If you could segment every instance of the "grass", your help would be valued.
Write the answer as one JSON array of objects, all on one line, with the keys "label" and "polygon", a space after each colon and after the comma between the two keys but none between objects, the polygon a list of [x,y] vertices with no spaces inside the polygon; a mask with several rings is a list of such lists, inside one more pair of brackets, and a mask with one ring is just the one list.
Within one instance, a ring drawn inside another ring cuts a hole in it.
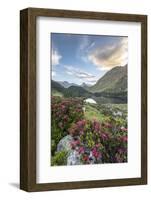
[{"label": "grass", "polygon": [[[108,121],[112,115],[112,112],[118,111],[122,111],[123,114],[124,112],[126,117],[127,113],[126,115],[127,111],[127,104],[106,104],[98,105],[86,103],[84,106],[85,108],[85,119],[90,120],[94,120],[94,119],[98,121],[103,122]],[[123,119],[120,117],[116,117],[116,120],[121,120],[119,121],[124,120],[125,122],[125,119]]]},{"label": "grass", "polygon": [[100,121],[100,122],[104,121],[108,119],[108,117],[102,114],[100,110],[97,109],[97,106],[93,105],[87,103],[86,105],[85,103],[85,118],[88,120],[95,120],[93,119]]},{"label": "grass", "polygon": [[62,93],[55,90],[52,91],[52,96],[56,96],[63,97],[63,94]]},{"label": "grass", "polygon": [[[117,109],[125,111],[127,111],[127,104],[106,104],[107,105],[106,108],[108,106],[113,109]],[[105,106],[105,104],[103,105]]]}]

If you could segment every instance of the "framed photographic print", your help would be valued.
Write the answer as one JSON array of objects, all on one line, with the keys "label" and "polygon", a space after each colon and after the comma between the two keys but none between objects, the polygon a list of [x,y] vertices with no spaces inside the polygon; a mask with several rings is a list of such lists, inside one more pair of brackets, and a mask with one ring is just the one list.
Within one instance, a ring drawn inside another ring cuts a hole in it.
[{"label": "framed photographic print", "polygon": [[20,188],[26,191],[39,191],[52,190],[73,189],[115,186],[136,185],[147,184],[147,15],[142,15],[110,13],[32,8],[27,8],[20,12],[20,101]]}]

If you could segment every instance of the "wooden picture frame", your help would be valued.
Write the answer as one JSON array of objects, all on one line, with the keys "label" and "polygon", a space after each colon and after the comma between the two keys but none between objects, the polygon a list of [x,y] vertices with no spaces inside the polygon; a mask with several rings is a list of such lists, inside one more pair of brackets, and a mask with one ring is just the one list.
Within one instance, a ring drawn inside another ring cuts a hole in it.
[{"label": "wooden picture frame", "polygon": [[[20,11],[20,17],[20,189],[31,192],[36,191],[59,190],[71,189],[92,188],[115,186],[140,185],[147,184],[147,16],[145,15],[125,14],[113,13],[93,12],[83,11],[61,10],[50,9],[32,8],[28,8]],[[36,183],[36,20],[39,16],[60,18],[64,18],[88,20],[96,20],[130,22],[141,22],[141,177],[131,178],[118,179],[102,180],[96,180],[69,182],[47,183]]]}]

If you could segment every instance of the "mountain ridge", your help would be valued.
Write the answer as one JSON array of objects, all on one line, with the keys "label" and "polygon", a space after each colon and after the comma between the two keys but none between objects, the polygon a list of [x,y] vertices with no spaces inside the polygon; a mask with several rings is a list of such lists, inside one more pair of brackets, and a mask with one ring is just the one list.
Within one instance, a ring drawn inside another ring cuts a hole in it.
[{"label": "mountain ridge", "polygon": [[[52,88],[52,92],[57,94],[62,95],[66,97],[85,97],[85,98],[94,96],[99,97],[103,96],[107,97],[122,98],[122,97],[127,98],[127,65],[123,66],[119,66],[115,67],[110,70],[96,82],[97,83],[92,86],[89,86],[85,83],[81,83],[83,84],[79,85],[65,81],[63,82],[67,85],[65,86],[64,86],[59,82],[52,80],[51,84]],[[68,88],[67,86],[68,84]]]},{"label": "mountain ridge", "polygon": [[65,88],[69,88],[71,86],[80,86],[74,83],[70,83],[67,81],[56,81]]},{"label": "mountain ridge", "polygon": [[109,71],[102,77],[91,87],[89,87],[89,91],[93,93],[107,92],[114,93],[120,92],[127,91],[127,65],[123,66],[118,66],[113,68]]},{"label": "mountain ridge", "polygon": [[73,85],[67,88],[64,88],[60,83],[53,80],[51,82],[52,94],[58,93],[57,94],[61,95],[61,94],[66,97],[88,97],[92,94],[91,93],[83,88],[84,87],[79,86],[75,86]]}]

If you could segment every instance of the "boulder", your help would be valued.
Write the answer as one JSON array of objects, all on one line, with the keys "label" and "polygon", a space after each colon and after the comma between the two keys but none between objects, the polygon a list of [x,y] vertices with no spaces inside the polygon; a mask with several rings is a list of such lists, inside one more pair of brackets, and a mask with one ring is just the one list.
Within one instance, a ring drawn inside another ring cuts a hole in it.
[{"label": "boulder", "polygon": [[67,165],[77,165],[82,164],[80,160],[80,155],[77,151],[72,149],[70,144],[72,144],[70,143],[74,140],[72,136],[68,135],[64,137],[59,141],[59,142],[57,146],[57,152],[63,151],[67,151],[68,152],[67,161]]},{"label": "boulder", "polygon": [[[79,165],[83,164],[80,158],[80,155],[76,149],[72,149],[71,146],[71,142],[75,141],[74,140],[72,136],[68,135],[64,137],[60,140],[60,141],[57,146],[57,150],[58,152],[62,151],[66,151],[68,152],[67,159],[67,165]],[[92,150],[91,152],[88,148],[85,152],[86,152],[89,158],[89,164],[93,164],[96,163],[96,159],[95,158],[92,154]],[[101,157],[98,161],[100,163],[102,163]]]},{"label": "boulder", "polygon": [[78,165],[82,164],[80,160],[80,155],[76,150],[72,150],[72,152],[71,150],[67,158],[67,165]]},{"label": "boulder", "polygon": [[68,151],[68,152],[72,150],[71,147],[71,145],[70,145],[73,140],[73,137],[69,135],[68,135],[64,137],[59,141],[59,142],[57,146],[57,150],[58,152],[63,151]]}]

